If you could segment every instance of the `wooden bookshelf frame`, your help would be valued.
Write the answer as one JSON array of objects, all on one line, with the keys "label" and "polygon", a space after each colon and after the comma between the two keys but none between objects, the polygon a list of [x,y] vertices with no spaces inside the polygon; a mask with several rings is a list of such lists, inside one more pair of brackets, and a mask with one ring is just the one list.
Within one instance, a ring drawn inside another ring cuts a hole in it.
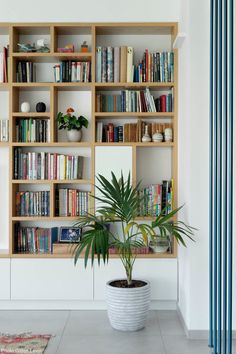
[{"label": "wooden bookshelf frame", "polygon": [[[84,184],[91,185],[91,191],[94,192],[95,172],[95,146],[132,146],[132,171],[134,185],[137,179],[137,147],[172,148],[172,176],[174,180],[174,187],[178,185],[178,66],[178,50],[174,48],[174,82],[162,83],[158,82],[132,83],[121,82],[117,83],[95,83],[95,73],[96,39],[97,35],[124,35],[128,34],[145,35],[155,34],[160,35],[170,35],[172,45],[178,31],[178,23],[174,22],[152,23],[140,23],[0,23],[0,34],[9,34],[9,83],[0,83],[0,91],[9,91],[9,142],[0,144],[0,148],[8,148],[10,161],[9,194],[10,201],[9,206],[9,251],[0,250],[0,258],[70,258],[72,254],[18,254],[14,253],[13,235],[14,223],[19,220],[30,221],[71,221],[78,219],[78,217],[54,217],[53,212],[55,200],[55,185],[63,183]],[[13,180],[13,153],[14,147],[54,147],[91,148],[90,167],[91,174],[90,179],[65,181],[51,180]],[[174,141],[170,143],[96,143],[96,120],[117,118],[121,119],[126,117],[133,118],[170,118],[173,124]],[[149,113],[95,112],[96,90],[135,89],[147,88],[154,90],[173,88],[174,92],[174,112],[168,113]],[[57,97],[57,92],[61,90],[74,90],[91,91],[92,100],[91,105],[91,140],[87,142],[76,143],[62,142],[57,142],[55,138],[56,125],[55,121]],[[20,83],[15,82],[15,64],[17,60],[28,59],[38,62],[51,62],[52,60],[72,59],[91,60],[92,76],[92,81],[88,83],[78,83],[74,82],[68,83],[42,82]],[[51,206],[49,217],[14,217],[15,203],[15,192],[20,184],[42,184],[49,185]],[[18,143],[13,140],[13,125],[17,117],[44,117],[50,119],[51,137],[49,143]],[[15,108],[18,104],[16,94],[16,89],[29,88],[35,89],[45,88],[49,90],[50,96],[50,112],[40,113],[25,113],[17,112]],[[58,31],[68,34],[73,33],[89,33],[91,37],[91,51],[87,53],[56,53]],[[39,34],[46,31],[50,39],[50,53],[20,53],[15,50],[20,33]],[[177,258],[177,244],[174,240],[172,254],[156,254],[138,255],[138,258]],[[177,187],[175,187],[174,201],[176,207],[178,204]],[[137,220],[153,220],[153,217],[141,217]],[[116,258],[116,255],[111,255],[110,258]]]}]

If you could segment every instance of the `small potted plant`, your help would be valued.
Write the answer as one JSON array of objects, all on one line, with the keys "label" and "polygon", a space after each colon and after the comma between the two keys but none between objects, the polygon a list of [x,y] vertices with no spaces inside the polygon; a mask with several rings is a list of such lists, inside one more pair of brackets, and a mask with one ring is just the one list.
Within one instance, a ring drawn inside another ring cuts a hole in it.
[{"label": "small potted plant", "polygon": [[76,117],[73,113],[75,112],[73,108],[69,107],[71,108],[68,108],[66,114],[64,114],[61,112],[58,113],[57,116],[58,125],[60,130],[64,129],[67,130],[67,135],[68,141],[73,142],[80,142],[82,138],[82,129],[83,127],[87,128],[88,126],[88,120],[83,116]]},{"label": "small potted plant", "polygon": [[[133,269],[139,248],[148,247],[150,240],[155,240],[157,234],[164,237],[169,234],[176,239],[178,243],[186,246],[184,238],[192,239],[194,229],[183,222],[173,220],[173,217],[177,214],[181,207],[174,210],[165,215],[166,208],[161,213],[152,223],[140,223],[136,221],[138,215],[139,207],[142,198],[138,192],[139,184],[134,188],[129,174],[127,181],[125,181],[121,172],[121,178],[118,180],[113,172],[111,181],[107,180],[104,176],[100,175],[96,178],[100,184],[95,186],[99,192],[99,196],[93,196],[100,204],[96,211],[95,215],[88,214],[84,216],[76,223],[76,227],[82,227],[84,231],[80,242],[75,246],[74,253],[75,265],[80,255],[84,257],[86,267],[90,257],[92,266],[96,257],[99,265],[101,260],[106,264],[109,259],[110,249],[115,250],[124,267],[126,278],[117,279],[109,281],[106,285],[106,292],[108,311],[108,317],[113,328],[124,331],[131,331],[138,330],[144,327],[149,308],[150,300],[150,282],[144,279],[133,279]],[[121,228],[116,229],[107,227],[110,224],[120,224]]]}]

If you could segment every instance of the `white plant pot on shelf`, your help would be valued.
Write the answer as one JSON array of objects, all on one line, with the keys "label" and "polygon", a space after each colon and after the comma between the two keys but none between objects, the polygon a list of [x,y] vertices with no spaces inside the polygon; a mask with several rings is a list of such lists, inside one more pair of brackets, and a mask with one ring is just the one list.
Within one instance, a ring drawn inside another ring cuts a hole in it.
[{"label": "white plant pot on shelf", "polygon": [[106,295],[108,311],[108,315],[111,326],[115,329],[122,331],[136,331],[144,328],[147,318],[150,305],[150,298],[151,292],[150,283],[146,280],[144,281],[145,285],[141,287],[131,288],[123,288],[115,287],[110,285],[114,280],[107,282],[106,287]]},{"label": "white plant pot on shelf", "polygon": [[82,129],[80,130],[73,129],[71,130],[67,130],[67,138],[69,142],[80,142],[82,138]]}]

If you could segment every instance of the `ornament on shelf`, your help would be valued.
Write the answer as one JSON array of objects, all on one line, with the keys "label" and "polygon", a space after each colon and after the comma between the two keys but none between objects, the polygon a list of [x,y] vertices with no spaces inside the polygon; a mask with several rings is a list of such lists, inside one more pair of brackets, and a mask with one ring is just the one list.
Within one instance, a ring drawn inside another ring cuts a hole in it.
[{"label": "ornament on shelf", "polygon": [[17,43],[17,45],[19,48],[19,52],[23,52],[27,53],[32,52],[36,52],[37,50],[34,44],[32,45],[28,43],[27,44],[21,43]]},{"label": "ornament on shelf", "polygon": [[23,102],[21,105],[21,112],[27,113],[30,112],[30,103],[28,102]]},{"label": "ornament on shelf", "polygon": [[172,128],[166,128],[164,131],[164,135],[166,143],[167,142],[172,142],[173,140],[173,135]]},{"label": "ornament on shelf", "polygon": [[151,138],[148,132],[148,125],[145,125],[145,133],[142,138],[142,142],[151,142]]},{"label": "ornament on shelf", "polygon": [[41,113],[46,111],[46,107],[45,103],[41,102],[38,102],[36,105],[36,112],[41,112]]},{"label": "ornament on shelf", "polygon": [[65,47],[57,48],[57,52],[62,53],[70,53],[74,52],[74,45],[72,44],[69,44],[65,45]]},{"label": "ornament on shelf", "polygon": [[88,51],[88,46],[86,41],[83,41],[82,45],[81,46],[81,52],[87,53]]},{"label": "ornament on shelf", "polygon": [[37,52],[48,53],[50,52],[50,48],[48,47],[45,39],[38,39],[36,43],[37,45]]},{"label": "ornament on shelf", "polygon": [[161,133],[157,130],[156,133],[153,134],[152,138],[153,142],[162,142],[163,140],[163,134]]}]

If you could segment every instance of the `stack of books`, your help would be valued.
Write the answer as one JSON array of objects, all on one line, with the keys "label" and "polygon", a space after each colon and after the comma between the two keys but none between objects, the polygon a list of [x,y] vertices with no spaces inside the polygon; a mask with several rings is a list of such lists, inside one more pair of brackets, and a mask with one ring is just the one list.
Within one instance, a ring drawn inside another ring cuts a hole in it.
[{"label": "stack of books", "polygon": [[138,64],[134,65],[133,61],[134,59],[134,48],[130,46],[113,47],[111,46],[106,47],[96,46],[96,82],[174,82],[174,52],[157,52],[151,53],[146,49],[141,60],[139,60]]},{"label": "stack of books", "polygon": [[140,120],[138,120],[137,123],[125,123],[124,125],[120,125],[116,126],[112,123],[105,124],[102,122],[98,122],[97,124],[96,137],[96,141],[100,143],[105,142],[111,143],[112,142],[141,142],[142,138],[145,133],[145,126],[148,125],[148,132],[151,138],[157,131],[163,135],[163,142],[164,140],[164,132],[166,128],[173,128],[173,123],[157,123],[155,122],[151,123]]},{"label": "stack of books", "polygon": [[18,222],[15,226],[15,251],[19,253],[52,253],[52,247],[53,243],[57,241],[58,237],[58,227],[50,228],[26,227],[22,227]]},{"label": "stack of books", "polygon": [[165,210],[164,214],[166,215],[172,211],[174,206],[173,182],[173,180],[169,181],[163,180],[162,184],[150,185],[140,190],[139,191],[139,196],[141,200],[139,207],[139,216],[156,216],[160,215],[160,214],[163,209]]},{"label": "stack of books", "polygon": [[3,51],[0,52],[0,83],[8,83],[8,61],[9,55],[8,57],[9,50],[9,46],[5,47],[3,47]]},{"label": "stack of books", "polygon": [[55,82],[91,82],[91,64],[89,61],[83,62],[78,62],[72,61],[68,60],[70,61],[64,61],[54,66],[54,78]]},{"label": "stack of books", "polygon": [[138,91],[128,90],[123,90],[120,95],[113,95],[97,94],[96,99],[96,111],[99,112],[156,112],[156,108],[155,101],[153,95],[151,95],[150,91],[147,87],[145,90]]},{"label": "stack of books", "polygon": [[35,63],[28,61],[20,61],[17,63],[16,80],[18,82],[36,82],[36,70]]},{"label": "stack of books", "polygon": [[83,156],[65,155],[56,153],[40,152],[23,152],[21,148],[15,148],[14,153],[14,179],[41,180],[69,180],[80,179],[82,178],[83,164]]},{"label": "stack of books", "polygon": [[49,216],[50,214],[50,192],[48,191],[41,191],[37,192],[27,191],[22,191],[20,192],[16,192],[16,212],[17,216]]},{"label": "stack of books", "polygon": [[56,204],[57,215],[60,216],[81,216],[86,215],[89,211],[89,199],[90,193],[85,191],[82,191],[75,189],[62,188],[57,191]]},{"label": "stack of books", "polygon": [[16,142],[49,142],[50,140],[50,121],[47,119],[36,119],[30,118],[28,119],[18,119],[16,122]]},{"label": "stack of books", "polygon": [[155,99],[155,104],[157,113],[158,112],[172,112],[173,110],[173,97],[172,93],[165,95],[161,95],[161,96]]},{"label": "stack of books", "polygon": [[5,119],[0,119],[0,142],[8,142],[9,140],[9,120]]}]

